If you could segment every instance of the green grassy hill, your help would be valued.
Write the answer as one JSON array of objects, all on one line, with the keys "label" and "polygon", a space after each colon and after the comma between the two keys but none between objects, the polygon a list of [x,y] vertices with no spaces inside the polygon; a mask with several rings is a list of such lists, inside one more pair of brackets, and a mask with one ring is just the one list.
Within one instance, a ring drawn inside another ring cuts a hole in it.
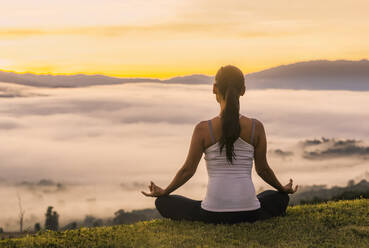
[{"label": "green grassy hill", "polygon": [[364,199],[347,201],[331,202],[325,204],[293,206],[288,208],[286,217],[279,217],[261,222],[226,225],[205,224],[201,222],[173,221],[166,219],[160,219],[127,225],[93,228],[84,228],[62,232],[42,232],[37,235],[31,235],[21,238],[0,241],[0,247],[126,247],[237,247],[296,247],[300,248],[307,247],[368,247],[369,241],[369,199]]}]

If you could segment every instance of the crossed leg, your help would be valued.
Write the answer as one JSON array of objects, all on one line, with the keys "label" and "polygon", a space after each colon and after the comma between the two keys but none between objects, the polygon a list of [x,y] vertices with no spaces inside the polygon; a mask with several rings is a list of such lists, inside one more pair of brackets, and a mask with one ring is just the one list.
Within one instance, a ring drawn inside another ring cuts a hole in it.
[{"label": "crossed leg", "polygon": [[174,195],[168,195],[157,197],[155,201],[155,205],[157,209],[162,216],[166,218],[170,218],[174,220],[178,220],[182,219],[189,220],[199,220],[199,209],[201,206],[201,200],[195,200],[179,195],[172,194]]},{"label": "crossed leg", "polygon": [[284,216],[286,215],[286,211],[289,201],[289,195],[286,193],[279,192],[274,190],[267,190],[258,194],[257,197],[258,198],[261,205],[261,218],[259,219],[267,219],[273,217],[280,216]]},{"label": "crossed leg", "polygon": [[261,205],[260,212],[257,211],[253,212],[251,211],[247,213],[247,211],[230,213],[231,212],[223,212],[213,213],[206,211],[201,208],[201,200],[195,200],[179,195],[169,195],[157,197],[155,203],[156,208],[163,217],[175,220],[189,220],[194,221],[217,222],[224,218],[227,219],[233,215],[234,222],[239,221],[238,219],[242,219],[240,214],[247,214],[244,219],[255,220],[255,218],[262,220],[277,216],[284,216],[289,202],[289,197],[287,193],[283,193],[273,190],[267,190],[256,195]]}]

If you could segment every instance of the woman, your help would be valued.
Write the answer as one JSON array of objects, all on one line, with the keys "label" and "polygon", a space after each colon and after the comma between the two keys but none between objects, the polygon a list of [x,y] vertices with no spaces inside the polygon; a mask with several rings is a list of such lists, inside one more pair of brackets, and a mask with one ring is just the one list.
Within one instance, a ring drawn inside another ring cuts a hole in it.
[{"label": "woman", "polygon": [[[245,82],[243,72],[235,66],[227,65],[220,68],[216,74],[213,86],[213,91],[220,106],[220,115],[207,121],[201,121],[195,126],[187,158],[170,184],[164,190],[152,182],[149,186],[150,193],[142,192],[146,196],[156,197],[155,204],[160,214],[164,217],[176,220],[183,220],[202,221],[208,223],[224,223],[229,224],[267,219],[274,216],[284,216],[289,200],[288,194],[294,194],[297,190],[297,185],[293,188],[291,178],[287,185],[283,186],[279,181],[269,166],[266,158],[267,144],[265,132],[263,125],[259,120],[240,115],[239,97],[245,94]],[[203,153],[205,153],[205,159],[209,178],[205,200],[194,200],[180,195],[170,194],[190,179],[195,173]],[[277,190],[267,190],[256,195],[251,176],[253,161],[255,159],[255,168],[258,175],[266,182]]]}]

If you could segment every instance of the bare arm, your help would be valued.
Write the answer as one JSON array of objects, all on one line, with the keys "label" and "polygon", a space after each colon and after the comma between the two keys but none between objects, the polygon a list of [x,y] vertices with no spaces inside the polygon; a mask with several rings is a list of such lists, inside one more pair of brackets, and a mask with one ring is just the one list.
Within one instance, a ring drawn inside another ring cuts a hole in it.
[{"label": "bare arm", "polygon": [[273,187],[280,192],[293,193],[297,191],[297,184],[295,188],[296,189],[292,189],[292,179],[290,179],[290,183],[284,186],[280,183],[273,171],[268,164],[266,156],[267,152],[267,143],[265,131],[263,124],[259,121],[256,121],[256,129],[255,127],[256,134],[255,155],[254,153],[255,163],[255,168],[258,175],[267,183]]},{"label": "bare arm", "polygon": [[203,143],[203,137],[202,135],[203,129],[200,121],[195,127],[192,135],[191,142],[188,154],[186,159],[184,163],[181,168],[180,168],[171,182],[165,189],[160,188],[152,182],[149,186],[151,193],[148,193],[141,191],[144,195],[149,196],[156,196],[167,195],[174,191],[180,187],[188,181],[195,173],[197,169],[198,165],[203,153],[204,148]]}]

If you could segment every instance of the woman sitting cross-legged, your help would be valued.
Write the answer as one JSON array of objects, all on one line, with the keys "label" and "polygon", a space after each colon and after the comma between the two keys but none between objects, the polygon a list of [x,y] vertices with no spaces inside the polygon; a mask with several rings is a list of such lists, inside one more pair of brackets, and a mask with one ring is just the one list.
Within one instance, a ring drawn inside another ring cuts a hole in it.
[{"label": "woman sitting cross-legged", "polygon": [[[155,204],[158,211],[164,217],[176,220],[183,220],[202,221],[208,223],[221,223],[230,224],[242,222],[252,222],[266,219],[276,216],[284,216],[289,202],[289,195],[297,191],[298,186],[292,187],[292,179],[283,187],[268,164],[266,156],[267,146],[266,134],[262,123],[257,119],[244,116],[239,113],[239,97],[245,94],[245,80],[242,71],[235,66],[227,65],[220,68],[216,74],[213,86],[213,91],[220,106],[220,115],[206,121],[201,121],[195,126],[187,158],[169,185],[164,189],[156,185],[151,181],[149,193],[141,191],[145,196],[156,197]],[[204,200],[195,200],[176,194],[170,194],[189,180],[195,173],[203,152],[208,174],[208,182],[206,195]],[[254,159],[257,174],[267,183],[277,190],[267,190],[256,195],[255,189],[252,180],[251,173]]]}]

